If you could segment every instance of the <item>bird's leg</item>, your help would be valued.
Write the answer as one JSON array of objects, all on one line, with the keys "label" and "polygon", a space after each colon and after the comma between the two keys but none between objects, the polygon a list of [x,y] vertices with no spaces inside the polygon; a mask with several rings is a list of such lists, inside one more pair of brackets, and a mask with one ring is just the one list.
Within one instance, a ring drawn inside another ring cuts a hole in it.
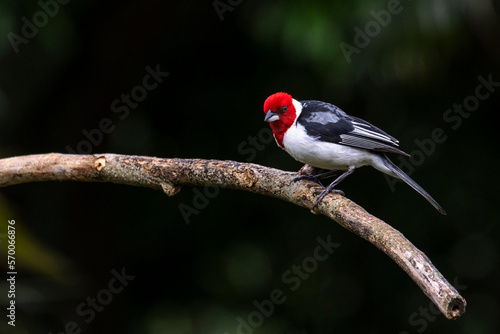
[{"label": "bird's leg", "polygon": [[318,168],[308,164],[304,164],[304,165],[297,173],[301,175],[314,175],[324,171],[324,169]]},{"label": "bird's leg", "polygon": [[341,182],[341,181],[354,172],[355,168],[354,166],[350,166],[347,170],[328,185],[325,189],[321,191],[319,195],[315,201],[312,208],[310,209],[312,210],[321,202],[326,195],[330,192],[340,193],[340,194],[344,195],[344,193],[340,190],[332,189],[337,185]]},{"label": "bird's leg", "polygon": [[[299,176],[294,178],[292,181],[293,182],[299,181],[305,179],[317,182],[321,184],[320,181],[321,179],[330,177],[339,173],[339,170],[333,170],[325,172],[319,173],[315,173],[318,169],[309,165],[306,165],[300,169],[298,173],[302,175]],[[318,170],[322,171],[324,170],[320,169]],[[310,170],[313,169],[313,171]]]}]

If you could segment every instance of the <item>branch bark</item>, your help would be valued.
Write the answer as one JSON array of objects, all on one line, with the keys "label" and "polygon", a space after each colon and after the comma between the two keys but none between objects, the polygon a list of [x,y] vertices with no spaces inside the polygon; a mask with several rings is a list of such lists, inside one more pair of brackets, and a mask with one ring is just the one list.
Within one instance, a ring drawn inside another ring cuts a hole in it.
[{"label": "branch bark", "polygon": [[[107,182],[152,188],[163,191],[170,196],[177,194],[183,185],[192,186],[216,185],[220,187],[247,191],[281,199],[306,208],[311,209],[315,198],[314,192],[319,186],[311,181],[291,182],[297,173],[283,171],[254,164],[215,160],[191,159],[166,159],[151,157],[110,154],[94,155],[75,155],[51,153],[0,159],[0,188],[23,183],[43,181],[54,181]],[[424,253],[418,249],[397,230],[370,214],[357,204],[346,198],[337,194],[330,194],[315,208],[314,213],[325,215],[345,228],[370,242],[394,260],[416,283],[448,319],[456,319],[465,313],[466,301],[435,267]]]}]

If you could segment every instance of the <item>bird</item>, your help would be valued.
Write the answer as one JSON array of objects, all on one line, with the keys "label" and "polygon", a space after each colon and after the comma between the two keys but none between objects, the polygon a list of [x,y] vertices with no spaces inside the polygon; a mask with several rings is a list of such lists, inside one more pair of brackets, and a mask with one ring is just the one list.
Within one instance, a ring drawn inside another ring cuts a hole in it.
[{"label": "bird", "polygon": [[320,192],[313,205],[312,210],[319,204],[329,192],[344,193],[340,190],[334,188],[357,168],[369,165],[381,172],[402,180],[421,195],[436,209],[442,214],[446,215],[445,210],[419,185],[389,159],[387,153],[397,154],[409,157],[410,155],[398,148],[400,142],[379,128],[362,119],[349,115],[335,105],[325,102],[314,100],[308,100],[298,101],[289,94],[284,92],[278,92],[269,96],[264,103],[264,121],[268,122],[272,130],[274,138],[278,146],[284,150],[297,161],[318,168],[328,171],[314,175],[304,175],[294,178],[293,181],[308,179],[317,181],[335,174],[342,173]]}]

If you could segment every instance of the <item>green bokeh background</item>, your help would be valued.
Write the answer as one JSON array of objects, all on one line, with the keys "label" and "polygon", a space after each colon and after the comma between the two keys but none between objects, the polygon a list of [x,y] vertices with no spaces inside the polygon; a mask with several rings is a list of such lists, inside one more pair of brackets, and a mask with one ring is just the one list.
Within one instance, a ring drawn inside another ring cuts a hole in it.
[{"label": "green bokeh background", "polygon": [[[287,91],[298,99],[316,99],[334,103],[351,114],[372,122],[400,140],[402,149],[415,155],[413,176],[449,213],[442,217],[412,189],[398,182],[393,192],[384,176],[371,168],[361,168],[340,186],[349,198],[392,225],[426,253],[450,282],[454,282],[468,301],[467,313],[457,321],[446,320],[399,267],[380,251],[328,219],[291,204],[246,192],[186,187],[172,199],[157,191],[118,185],[57,182],[24,184],[0,190],[0,233],[6,233],[7,220],[15,218],[17,230],[16,328],[7,325],[6,316],[0,317],[1,333],[60,333],[69,321],[75,321],[83,333],[298,333],[500,333],[498,166],[498,118],[500,86],[465,117],[446,122],[447,110],[472,99],[480,82],[479,77],[500,82],[500,3],[491,0],[345,1],[219,1],[230,8],[219,15],[212,1],[73,1],[58,5],[58,12],[15,52],[8,36],[21,35],[25,18],[30,21],[43,9],[38,2],[21,0],[1,0],[0,11],[0,157],[74,150],[86,139],[82,131],[93,131],[103,119],[110,119],[114,128],[91,151],[164,157],[223,159],[251,162],[287,170],[298,170],[301,166],[273,143],[263,119],[263,99],[277,91]],[[76,311],[77,306],[107,287],[114,269],[136,276],[89,324]],[[123,119],[111,109],[112,102],[142,84],[148,65],[171,74]],[[293,292],[281,276],[314,254],[318,237],[341,245]],[[254,301],[263,302],[278,288],[287,299],[255,328],[238,330],[239,318],[246,320],[257,310]],[[211,196],[187,223],[178,206],[193,206],[197,191]],[[371,29],[363,46],[346,58],[340,46],[362,41],[357,31]],[[441,128],[447,138],[424,153],[418,143],[429,143],[433,130]],[[7,273],[5,234],[0,234],[0,268]],[[0,304],[6,307],[8,286],[5,280],[0,281]],[[386,10],[393,5],[399,10],[380,24]]]}]

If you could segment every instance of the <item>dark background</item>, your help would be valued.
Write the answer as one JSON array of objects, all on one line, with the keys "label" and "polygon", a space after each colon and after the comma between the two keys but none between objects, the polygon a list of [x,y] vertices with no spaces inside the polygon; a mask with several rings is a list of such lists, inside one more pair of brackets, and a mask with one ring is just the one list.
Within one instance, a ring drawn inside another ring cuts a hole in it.
[{"label": "dark background", "polygon": [[[348,197],[402,232],[428,256],[449,281],[457,285],[468,303],[466,315],[453,322],[434,312],[429,300],[398,266],[376,248],[322,216],[315,216],[298,206],[246,192],[186,187],[172,199],[157,191],[118,185],[56,182],[25,184],[2,189],[0,196],[0,233],[5,233],[7,220],[15,219],[17,226],[16,328],[7,325],[5,314],[0,317],[0,333],[59,333],[73,320],[84,333],[385,333],[500,333],[498,166],[498,113],[500,86],[484,100],[474,100],[480,77],[500,83],[500,5],[497,1],[446,0],[401,1],[395,14],[383,16],[395,1],[220,1],[231,7],[219,15],[212,1],[74,1],[58,5],[58,11],[15,51],[9,37],[23,35],[23,25],[44,9],[36,1],[1,1],[0,6],[0,151],[2,157],[73,150],[106,118],[112,121],[113,130],[96,137],[88,152],[246,161],[288,170],[298,170],[301,166],[270,140],[261,105],[267,96],[277,91],[287,91],[297,99],[316,99],[331,102],[353,115],[364,118],[399,139],[403,150],[413,154],[413,177],[449,212],[443,217],[409,187],[398,182],[393,192],[384,176],[371,168],[362,168],[341,184]],[[281,275],[314,254],[318,236],[326,240],[328,236],[341,246],[292,292]],[[106,292],[114,270],[123,270],[136,277],[88,323],[76,311],[79,304]],[[149,66],[170,74],[125,116],[112,110],[111,103],[141,85]],[[259,323],[254,302],[268,299],[273,290],[281,289],[287,299],[255,328],[238,328],[238,318]],[[447,110],[465,102],[479,101],[465,117]],[[0,301],[5,311],[8,287],[4,279],[0,285]],[[447,139],[436,144],[431,135],[436,128],[442,128]],[[197,213],[184,218],[178,206],[196,207]],[[360,47],[347,58],[341,50],[347,44],[356,47],[355,38]],[[2,259],[6,257],[5,234],[0,236]],[[371,28],[369,37],[360,36],[360,32]],[[211,195],[204,202],[196,192]],[[258,137],[255,147],[248,137]],[[6,273],[6,258],[0,265]]]}]

